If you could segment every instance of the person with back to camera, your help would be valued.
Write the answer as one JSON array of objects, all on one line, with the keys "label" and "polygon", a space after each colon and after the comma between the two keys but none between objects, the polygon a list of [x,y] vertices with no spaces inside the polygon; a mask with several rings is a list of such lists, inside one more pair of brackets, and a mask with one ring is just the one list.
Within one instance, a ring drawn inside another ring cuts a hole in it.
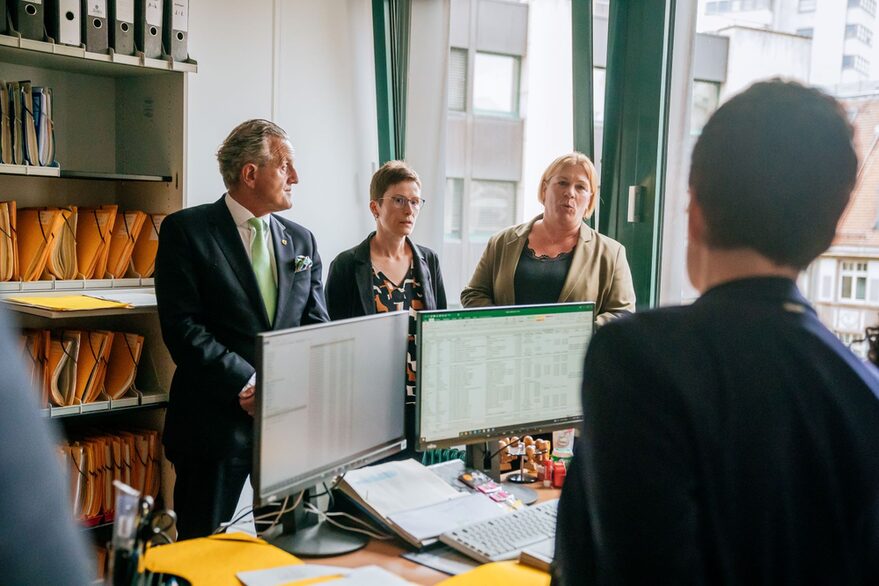
[{"label": "person with back to camera", "polygon": [[595,301],[596,323],[600,325],[616,316],[633,312],[635,308],[635,295],[631,275],[623,245],[587,226],[584,220],[591,216],[596,206],[595,169],[588,157],[577,151],[557,158],[543,173],[538,190],[538,200],[544,207],[544,212],[528,222],[502,230],[491,237],[468,285],[461,293],[461,302],[466,307]]},{"label": "person with back to camera", "polygon": [[[336,320],[392,311],[445,309],[447,305],[438,256],[433,250],[416,244],[409,238],[425,201],[421,196],[421,182],[416,172],[403,161],[389,161],[373,175],[370,185],[369,208],[376,222],[376,230],[368,235],[360,244],[339,254],[331,264],[325,288],[330,319]],[[413,316],[410,320],[409,345],[407,363],[406,418],[407,454],[411,455],[414,445],[415,321]]]},{"label": "person with back to camera", "polygon": [[793,82],[760,82],[725,103],[706,124],[693,150],[689,186],[687,265],[690,279],[701,295],[691,306],[651,310],[610,323],[596,333],[586,354],[583,385],[583,430],[563,489],[558,514],[555,579],[557,585],[651,583],[725,585],[786,584],[879,584],[879,370],[861,361],[826,328],[796,286],[797,275],[830,245],[857,178],[857,161],[846,111],[831,97]]}]

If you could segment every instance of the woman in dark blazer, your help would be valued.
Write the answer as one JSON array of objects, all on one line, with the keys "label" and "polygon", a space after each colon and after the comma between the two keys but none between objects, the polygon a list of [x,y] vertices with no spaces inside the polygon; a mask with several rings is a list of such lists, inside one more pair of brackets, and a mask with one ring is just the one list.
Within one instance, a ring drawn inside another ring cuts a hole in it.
[{"label": "woman in dark blazer", "polygon": [[376,221],[376,230],[358,245],[339,254],[332,262],[325,288],[329,315],[332,320],[336,320],[398,310],[410,310],[409,350],[407,360],[406,411],[406,433],[410,452],[414,438],[415,352],[415,310],[445,309],[447,305],[438,256],[431,249],[417,245],[409,238],[425,200],[421,196],[421,183],[417,173],[403,161],[389,161],[373,175],[370,186],[369,208]]}]

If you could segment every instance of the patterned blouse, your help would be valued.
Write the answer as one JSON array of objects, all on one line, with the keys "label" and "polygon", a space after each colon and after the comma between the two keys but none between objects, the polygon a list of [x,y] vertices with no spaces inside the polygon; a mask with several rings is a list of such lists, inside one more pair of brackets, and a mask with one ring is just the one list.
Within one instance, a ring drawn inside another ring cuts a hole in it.
[{"label": "patterned blouse", "polygon": [[414,403],[415,391],[416,354],[415,341],[416,322],[415,312],[424,309],[424,293],[422,285],[415,277],[413,266],[411,264],[401,284],[396,284],[381,271],[377,271],[373,267],[373,289],[376,313],[404,310],[410,310],[409,330],[407,354],[407,381],[406,385],[407,403]]}]

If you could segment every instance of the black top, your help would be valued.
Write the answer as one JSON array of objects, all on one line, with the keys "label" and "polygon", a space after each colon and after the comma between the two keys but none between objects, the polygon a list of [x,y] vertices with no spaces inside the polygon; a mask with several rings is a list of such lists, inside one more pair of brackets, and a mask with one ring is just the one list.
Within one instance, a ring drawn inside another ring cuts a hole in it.
[{"label": "black top", "polygon": [[[373,274],[370,256],[369,242],[375,236],[375,231],[358,245],[339,254],[331,263],[325,289],[328,311],[332,320],[336,320],[375,314],[376,310],[373,292]],[[426,247],[417,245],[407,238],[407,242],[413,251],[413,268],[415,279],[422,285],[424,293],[424,309],[445,309],[447,305],[438,256],[434,251]]]},{"label": "black top", "polygon": [[781,278],[751,278],[723,284],[708,291],[691,306],[652,310],[608,322],[593,337],[585,360],[583,395],[584,428],[563,490],[559,509],[556,551],[560,584],[879,584],[879,375],[873,366],[863,363],[821,324],[792,281]]},{"label": "black top", "polygon": [[543,255],[538,256],[527,244],[523,248],[515,271],[514,280],[515,301],[517,305],[557,303],[559,299],[573,258],[573,251],[565,252],[555,257],[550,257]]}]

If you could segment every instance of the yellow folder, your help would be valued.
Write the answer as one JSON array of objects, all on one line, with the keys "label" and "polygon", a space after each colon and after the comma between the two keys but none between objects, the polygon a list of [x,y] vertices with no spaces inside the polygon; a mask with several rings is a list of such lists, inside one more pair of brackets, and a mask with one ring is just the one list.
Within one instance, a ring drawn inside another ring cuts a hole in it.
[{"label": "yellow folder", "polygon": [[135,244],[148,215],[140,211],[128,211],[118,214],[116,220],[110,242],[107,266],[104,278],[120,278],[124,277],[128,268]]},{"label": "yellow folder", "polygon": [[53,278],[67,280],[74,279],[78,277],[76,245],[77,210],[76,205],[57,210],[61,213],[63,222],[60,232],[52,244],[43,276],[43,280],[49,280]]},{"label": "yellow folder", "polygon": [[41,408],[48,407],[49,380],[50,374],[48,365],[50,346],[50,330],[25,330],[22,335],[24,342],[24,351],[25,357],[24,364],[29,377],[30,384],[39,394]]},{"label": "yellow folder", "polygon": [[551,579],[550,574],[518,563],[514,561],[507,561],[481,565],[469,571],[441,581],[438,586],[549,586]]},{"label": "yellow folder", "polygon": [[153,275],[155,268],[155,260],[158,248],[160,226],[166,215],[162,214],[150,214],[138,237],[133,250],[129,274],[135,277],[148,278]]},{"label": "yellow folder", "polygon": [[56,209],[25,208],[17,211],[17,228],[19,255],[19,265],[22,281],[34,281],[39,279],[45,268],[52,245],[60,232],[64,221],[61,212]]},{"label": "yellow folder", "polygon": [[80,209],[77,222],[76,241],[78,271],[82,279],[102,278],[109,248],[110,236],[112,232],[116,216],[117,206],[111,205],[98,208]]},{"label": "yellow folder", "polygon": [[104,385],[107,395],[114,400],[120,399],[134,384],[138,365],[142,350],[144,338],[138,334],[117,332],[114,336]]}]

